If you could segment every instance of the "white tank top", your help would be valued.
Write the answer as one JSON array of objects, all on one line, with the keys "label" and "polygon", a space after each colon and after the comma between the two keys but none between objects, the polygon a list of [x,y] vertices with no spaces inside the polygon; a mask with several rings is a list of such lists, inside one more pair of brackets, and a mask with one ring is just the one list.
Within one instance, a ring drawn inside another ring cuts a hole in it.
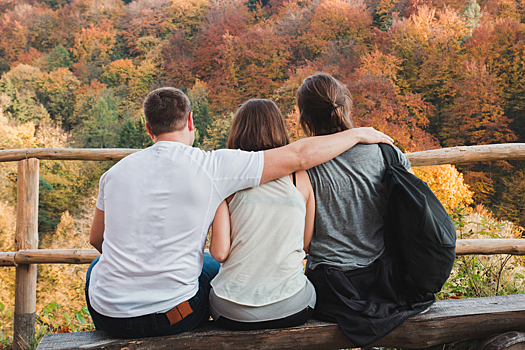
[{"label": "white tank top", "polygon": [[295,187],[289,177],[289,175],[254,188],[237,192],[229,206],[232,230],[231,235],[232,243],[229,256],[220,269],[218,274],[211,282],[215,294],[219,297],[242,305],[253,306],[262,306],[274,303],[290,297],[302,289],[306,282],[302,262],[305,256],[303,249],[306,206],[304,197]]}]

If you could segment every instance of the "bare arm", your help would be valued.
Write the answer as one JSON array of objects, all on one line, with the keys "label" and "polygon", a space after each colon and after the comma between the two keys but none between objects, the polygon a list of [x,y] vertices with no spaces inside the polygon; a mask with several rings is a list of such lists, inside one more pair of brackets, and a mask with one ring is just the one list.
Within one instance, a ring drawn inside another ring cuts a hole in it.
[{"label": "bare arm", "polygon": [[372,128],[354,128],[336,134],[306,138],[283,147],[267,150],[264,151],[264,167],[261,179],[260,184],[279,178],[297,171],[308,169],[325,162],[335,157],[358,143],[385,143],[392,144],[393,140],[388,136]]},{"label": "bare arm", "polygon": [[101,210],[96,207],[92,225],[91,225],[89,240],[91,245],[95,247],[102,254],[102,244],[104,240],[104,232],[105,228],[104,217],[105,216],[104,211]]},{"label": "bare arm", "polygon": [[210,253],[214,259],[222,263],[228,258],[230,250],[231,243],[230,234],[230,221],[228,205],[225,199],[219,206],[216,212],[212,225],[212,232],[210,246]]},{"label": "bare arm", "polygon": [[305,227],[304,232],[304,245],[303,249],[307,254],[309,251],[310,245],[313,235],[314,230],[315,214],[315,196],[309,178],[308,174],[304,171],[296,172],[297,178],[297,186],[298,190],[302,193],[305,199],[306,203]]}]

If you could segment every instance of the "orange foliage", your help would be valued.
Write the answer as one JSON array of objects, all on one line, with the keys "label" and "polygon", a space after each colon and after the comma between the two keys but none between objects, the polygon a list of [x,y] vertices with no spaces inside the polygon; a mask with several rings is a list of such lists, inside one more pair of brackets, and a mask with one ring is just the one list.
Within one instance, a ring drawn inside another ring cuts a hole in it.
[{"label": "orange foliage", "polygon": [[110,21],[106,21],[99,26],[90,25],[89,28],[82,28],[81,32],[75,36],[75,44],[71,51],[75,59],[94,60],[99,60],[101,61],[108,60],[113,51],[116,40],[116,31]]},{"label": "orange foliage", "polygon": [[184,33],[180,30],[178,30],[169,37],[167,44],[163,46],[162,54],[164,61],[164,65],[167,77],[175,86],[182,87],[187,87],[191,85],[195,79],[192,69],[194,64],[189,42],[185,40]]},{"label": "orange foliage", "polygon": [[393,84],[385,78],[379,77],[364,76],[348,85],[354,104],[353,116],[356,126],[371,126],[391,136],[399,147],[405,151],[414,151],[437,148],[438,144],[436,139],[423,130],[429,125],[428,116],[433,113],[433,106],[423,101],[417,94],[397,95]]},{"label": "orange foliage", "polygon": [[38,59],[42,56],[42,53],[35,49],[31,47],[27,52],[23,52],[17,56],[17,60],[13,62],[10,64],[11,68],[15,67],[19,64],[23,64],[32,65],[33,62]]},{"label": "orange foliage", "polygon": [[494,76],[488,73],[485,65],[474,62],[466,62],[462,67],[462,80],[451,83],[450,93],[455,96],[453,104],[447,110],[440,135],[445,139],[444,146],[475,145],[511,142],[517,139],[516,135],[509,129],[510,119],[504,115],[502,100],[498,95],[498,90],[497,82]]},{"label": "orange foliage", "polygon": [[464,174],[464,178],[469,187],[473,192],[473,200],[478,204],[484,204],[486,205],[491,204],[491,197],[494,193],[494,184],[493,179],[486,174],[488,173],[482,172],[466,171]]},{"label": "orange foliage", "polygon": [[299,114],[297,110],[297,108],[294,112],[289,114],[284,118],[286,127],[291,141],[292,142],[296,141],[303,138],[307,136],[303,131],[299,123]]},{"label": "orange foliage", "polygon": [[111,62],[105,69],[103,76],[107,81],[114,85],[127,84],[136,74],[136,68],[130,59],[122,59]]},{"label": "orange foliage", "polygon": [[421,167],[413,168],[414,174],[427,183],[431,189],[441,202],[447,211],[450,213],[457,207],[464,207],[470,205],[473,201],[472,197],[474,193],[469,190],[469,186],[464,183],[462,174],[458,172],[456,168],[452,165],[438,165],[440,166]]},{"label": "orange foliage", "polygon": [[125,15],[122,17],[120,25],[121,30],[120,33],[123,37],[129,49],[130,53],[137,53],[136,43],[139,38],[146,36],[160,37],[166,30],[168,18],[168,10],[171,4],[171,0],[137,0],[130,3],[125,9]]},{"label": "orange foliage", "polygon": [[368,44],[370,40],[370,30],[372,23],[372,16],[367,10],[366,4],[362,1],[357,1],[352,4],[348,2],[340,0],[323,0],[314,11],[313,15],[305,34],[301,39],[303,45],[315,54],[320,54],[326,47],[329,41],[342,39],[348,41],[354,41],[360,44]]},{"label": "orange foliage", "polygon": [[380,77],[384,77],[388,79],[394,83],[397,79],[397,73],[401,66],[402,60],[393,55],[389,54],[385,54],[380,51],[376,48],[373,52],[368,53],[361,57],[361,64],[358,73],[362,75],[369,74],[373,76]]}]

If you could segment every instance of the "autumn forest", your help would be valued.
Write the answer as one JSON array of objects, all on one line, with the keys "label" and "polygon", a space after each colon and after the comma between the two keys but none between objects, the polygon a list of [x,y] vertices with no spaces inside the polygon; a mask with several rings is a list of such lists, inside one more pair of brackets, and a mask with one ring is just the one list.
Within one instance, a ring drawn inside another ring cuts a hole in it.
[{"label": "autumn forest", "polygon": [[[239,104],[251,98],[270,98],[279,105],[293,140],[306,136],[298,128],[295,94],[303,79],[319,70],[331,74],[347,85],[353,96],[353,115],[355,126],[372,126],[392,136],[403,151],[410,152],[444,147],[525,141],[525,2],[521,0],[130,0],[0,0],[0,149],[39,147],[143,148],[152,144],[145,130],[141,105],[146,93],[159,86],[175,86],[186,92],[192,103],[197,133],[196,146],[209,150],[225,147],[232,115]],[[43,161],[41,165],[39,217],[40,247],[45,248],[89,247],[85,233],[88,229],[99,177],[112,164],[92,162]],[[461,206],[482,207],[484,212],[519,226],[525,227],[525,162],[500,161],[464,165],[417,174],[430,182],[441,176],[455,184],[447,203],[450,212]],[[0,168],[0,245],[4,251],[12,251],[16,194],[16,164],[3,163]],[[68,284],[72,290],[38,303],[75,301],[82,305],[82,281],[71,286],[71,276],[83,274],[66,266],[40,266],[39,276],[52,276],[38,282],[39,292]],[[0,284],[0,289],[12,284],[5,279]]]}]

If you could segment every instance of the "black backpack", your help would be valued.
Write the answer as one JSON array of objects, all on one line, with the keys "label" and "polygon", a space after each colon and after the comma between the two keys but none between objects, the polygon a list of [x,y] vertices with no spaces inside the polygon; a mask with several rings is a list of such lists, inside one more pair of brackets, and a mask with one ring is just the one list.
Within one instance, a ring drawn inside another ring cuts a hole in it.
[{"label": "black backpack", "polygon": [[392,146],[385,144],[379,144],[386,164],[386,172],[383,180],[387,183],[388,209],[384,230],[385,248],[393,258],[396,288],[406,296],[408,305],[428,298],[431,294],[439,292],[449,276],[455,260],[456,230],[452,221],[443,206],[425,182],[407,171],[400,162],[397,153]]}]

